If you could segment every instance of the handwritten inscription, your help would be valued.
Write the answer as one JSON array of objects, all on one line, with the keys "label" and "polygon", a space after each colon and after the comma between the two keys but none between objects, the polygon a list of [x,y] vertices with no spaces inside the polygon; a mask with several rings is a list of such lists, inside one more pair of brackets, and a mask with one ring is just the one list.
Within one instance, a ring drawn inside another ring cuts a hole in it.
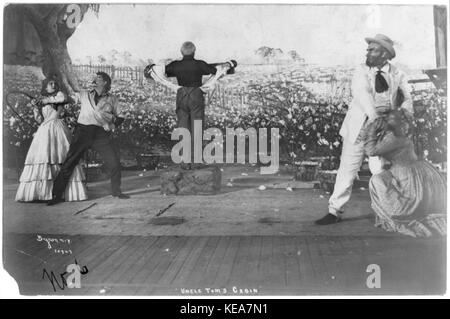
[{"label": "handwritten inscription", "polygon": [[44,237],[38,234],[36,240],[39,242],[44,242],[46,243],[49,250],[53,250],[54,253],[59,254],[65,255],[66,254],[72,254],[72,250],[68,247],[65,246],[70,246],[71,242],[71,240],[67,238],[58,238]]},{"label": "handwritten inscription", "polygon": [[41,235],[37,235],[37,240],[38,242],[45,241],[47,244],[49,249],[52,249],[51,243],[57,244],[60,243],[66,243],[70,245],[71,242],[70,239],[58,238],[50,238],[42,237]]}]

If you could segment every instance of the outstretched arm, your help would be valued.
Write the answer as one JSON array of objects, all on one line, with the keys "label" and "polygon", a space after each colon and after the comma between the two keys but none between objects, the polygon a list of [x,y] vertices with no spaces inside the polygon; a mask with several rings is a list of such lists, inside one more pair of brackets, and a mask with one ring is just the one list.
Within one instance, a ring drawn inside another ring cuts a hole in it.
[{"label": "outstretched arm", "polygon": [[217,73],[217,69],[214,65],[206,63],[207,62],[202,61],[200,64],[201,70],[203,75],[213,75]]},{"label": "outstretched arm", "polygon": [[169,81],[166,77],[167,76],[165,75],[170,76],[170,70],[168,74],[167,71],[167,67],[155,65],[156,64],[151,64],[144,69],[144,76],[149,79],[151,79],[175,91],[176,91],[181,87]]},{"label": "outstretched arm", "polygon": [[216,72],[201,86],[201,90],[205,92],[208,90],[212,89],[215,87],[216,83],[220,78],[224,76],[231,67],[232,66],[228,63],[222,63],[224,64],[219,64],[215,66]]},{"label": "outstretched arm", "polygon": [[121,103],[119,102],[117,97],[114,97],[113,108],[113,123],[115,127],[117,127],[123,123],[125,119],[125,116],[124,109]]},{"label": "outstretched arm", "polygon": [[73,102],[72,101],[75,103],[80,103],[81,99],[81,94],[84,94],[82,93],[87,91],[82,91],[78,92],[74,92],[74,93],[70,95],[70,98],[73,100],[69,102]]}]

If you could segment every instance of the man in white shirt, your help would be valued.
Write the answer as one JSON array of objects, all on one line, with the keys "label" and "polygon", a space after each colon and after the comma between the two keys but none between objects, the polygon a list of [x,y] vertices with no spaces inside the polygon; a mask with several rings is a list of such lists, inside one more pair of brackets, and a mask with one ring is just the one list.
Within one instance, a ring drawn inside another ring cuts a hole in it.
[{"label": "man in white shirt", "polygon": [[50,206],[63,201],[62,196],[72,174],[74,168],[78,163],[87,149],[92,148],[100,154],[111,177],[111,190],[113,196],[122,199],[126,199],[130,197],[122,193],[120,188],[121,182],[121,169],[119,157],[112,143],[111,136],[111,130],[122,123],[124,119],[121,115],[122,110],[118,101],[117,97],[109,93],[111,85],[111,79],[108,74],[102,72],[98,72],[95,81],[95,88],[92,90],[84,90],[74,96],[74,99],[80,103],[81,107],[76,126],[73,139],[70,146],[69,151],[59,173],[54,182],[52,193],[52,199],[46,204]]},{"label": "man in white shirt", "polygon": [[[384,35],[378,34],[374,37],[365,39],[368,44],[366,59],[366,63],[357,67],[354,73],[352,81],[352,101],[341,128],[340,133],[343,139],[343,144],[339,167],[333,193],[329,200],[328,214],[314,223],[318,225],[332,224],[340,221],[345,205],[350,199],[353,184],[365,156],[363,142],[364,131],[367,125],[380,116],[393,109],[402,108],[412,117],[413,111],[412,100],[406,76],[390,62],[396,55],[392,40]],[[383,163],[382,159],[378,157],[369,157],[369,167],[373,175],[382,171]]]}]

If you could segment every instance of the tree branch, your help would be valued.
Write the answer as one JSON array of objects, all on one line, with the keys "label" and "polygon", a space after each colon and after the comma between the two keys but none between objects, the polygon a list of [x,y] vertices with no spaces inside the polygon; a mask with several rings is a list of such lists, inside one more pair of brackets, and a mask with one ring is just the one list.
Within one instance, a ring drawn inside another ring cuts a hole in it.
[{"label": "tree branch", "polygon": [[48,21],[49,26],[55,30],[55,34],[56,32],[58,35],[59,28],[58,24],[58,20],[60,13],[65,11],[67,5],[63,4],[58,4],[60,5],[53,5],[52,8],[46,16],[46,20]]},{"label": "tree branch", "polygon": [[36,7],[37,6],[32,4],[30,5],[22,5],[19,7],[29,19],[32,24],[35,28],[40,38],[41,42],[46,41],[50,41],[51,38],[57,36],[55,32],[47,23],[47,22]]},{"label": "tree branch", "polygon": [[54,17],[58,17],[60,12],[64,10],[64,12],[67,5],[65,4],[54,4],[56,5],[52,5],[51,9],[49,11],[46,15],[45,19],[50,19]]},{"label": "tree branch", "polygon": [[26,12],[29,17],[38,20],[44,20],[44,16],[41,15],[39,8],[39,6],[35,4],[15,4],[17,5],[13,5],[18,11],[22,11]]}]

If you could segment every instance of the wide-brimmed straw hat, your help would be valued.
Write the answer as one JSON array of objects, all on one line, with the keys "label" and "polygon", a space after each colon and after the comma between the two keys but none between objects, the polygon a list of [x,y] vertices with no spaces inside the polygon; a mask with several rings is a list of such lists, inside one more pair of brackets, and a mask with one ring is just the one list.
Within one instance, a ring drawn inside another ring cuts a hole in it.
[{"label": "wide-brimmed straw hat", "polygon": [[395,58],[396,54],[394,47],[393,48],[394,43],[390,38],[385,35],[381,34],[378,34],[373,37],[366,37],[365,40],[368,44],[373,43],[371,42],[377,43],[383,47],[391,54],[391,58]]}]

